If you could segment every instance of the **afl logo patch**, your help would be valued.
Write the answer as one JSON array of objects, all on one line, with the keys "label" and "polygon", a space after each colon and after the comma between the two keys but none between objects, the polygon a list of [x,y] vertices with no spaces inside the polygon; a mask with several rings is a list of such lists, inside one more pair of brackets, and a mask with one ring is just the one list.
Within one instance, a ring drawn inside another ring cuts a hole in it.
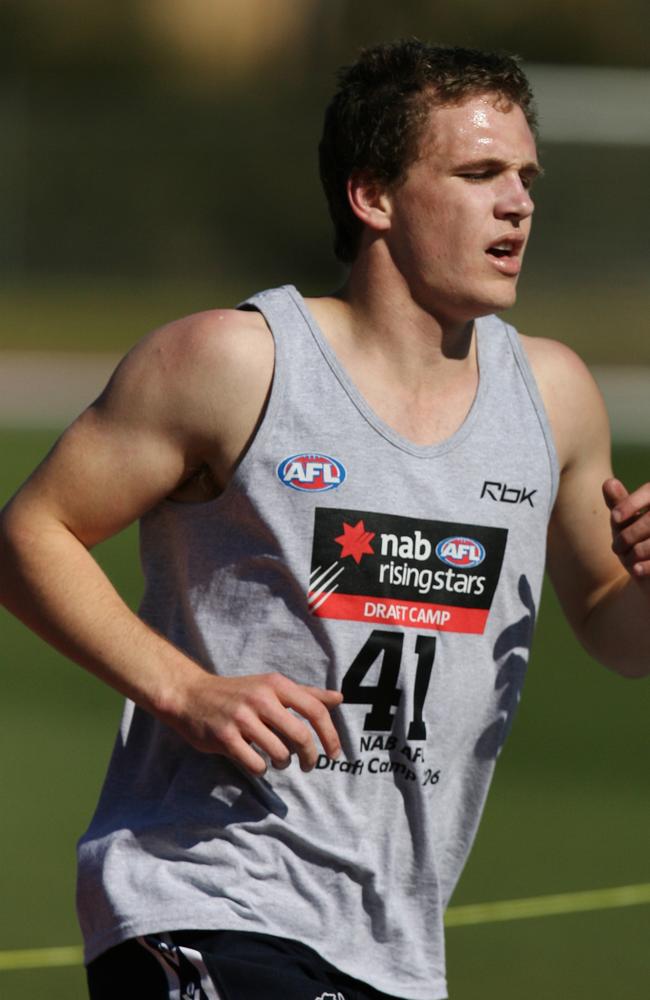
[{"label": "afl logo patch", "polygon": [[277,475],[283,485],[304,492],[322,492],[338,488],[344,481],[346,477],[346,470],[342,463],[335,459],[320,453],[301,453],[284,459],[277,467]]},{"label": "afl logo patch", "polygon": [[482,563],[486,556],[486,551],[481,543],[471,538],[463,536],[453,536],[441,540],[436,547],[436,556],[444,563],[450,566],[460,568],[472,568]]}]

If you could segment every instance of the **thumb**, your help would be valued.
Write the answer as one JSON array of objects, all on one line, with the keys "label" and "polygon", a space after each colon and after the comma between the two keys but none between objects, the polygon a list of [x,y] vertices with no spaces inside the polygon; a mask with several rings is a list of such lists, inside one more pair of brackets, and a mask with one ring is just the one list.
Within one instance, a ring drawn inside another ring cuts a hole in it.
[{"label": "thumb", "polygon": [[629,495],[628,491],[620,480],[614,478],[610,478],[603,483],[602,489],[604,500],[611,511],[618,503]]}]

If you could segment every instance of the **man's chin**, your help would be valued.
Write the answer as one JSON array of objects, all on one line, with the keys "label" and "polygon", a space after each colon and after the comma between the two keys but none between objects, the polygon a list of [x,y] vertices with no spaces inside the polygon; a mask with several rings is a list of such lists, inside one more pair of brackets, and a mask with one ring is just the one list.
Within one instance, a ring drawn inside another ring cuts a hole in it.
[{"label": "man's chin", "polygon": [[485,316],[503,312],[511,308],[515,305],[517,297],[515,289],[512,293],[493,296],[490,300],[468,304],[466,315],[462,318],[466,321],[470,321]]},{"label": "man's chin", "polygon": [[517,298],[517,288],[514,283],[509,287],[500,289],[492,296],[489,304],[485,303],[484,307],[479,315],[485,315],[502,312],[511,308],[515,305]]}]

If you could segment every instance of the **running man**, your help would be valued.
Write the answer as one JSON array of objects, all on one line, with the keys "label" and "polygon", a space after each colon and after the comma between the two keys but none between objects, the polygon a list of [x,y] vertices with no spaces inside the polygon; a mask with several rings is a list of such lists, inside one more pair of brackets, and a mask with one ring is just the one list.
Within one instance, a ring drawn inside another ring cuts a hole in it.
[{"label": "running man", "polygon": [[[387,1000],[436,1000],[447,996],[442,918],[475,836],[496,759],[517,703],[546,563],[569,622],[590,653],[626,677],[647,674],[650,658],[650,484],[630,493],[611,474],[608,423],[602,400],[584,364],[567,348],[548,339],[522,337],[495,315],[513,305],[533,212],[532,188],[540,172],[532,94],[517,61],[500,55],[407,41],[372,48],[344,72],[327,112],[321,148],[321,176],[334,224],[336,253],[348,266],[347,280],[337,293],[306,301],[292,285],[256,295],[240,308],[194,314],[153,332],[127,354],[99,399],[77,419],[5,510],[2,520],[2,600],[28,625],[128,699],[98,808],[79,846],[79,913],[85,940],[91,997],[220,997],[229,1000]],[[140,518],[146,589],[139,617],[128,609],[89,554],[93,546]]]}]

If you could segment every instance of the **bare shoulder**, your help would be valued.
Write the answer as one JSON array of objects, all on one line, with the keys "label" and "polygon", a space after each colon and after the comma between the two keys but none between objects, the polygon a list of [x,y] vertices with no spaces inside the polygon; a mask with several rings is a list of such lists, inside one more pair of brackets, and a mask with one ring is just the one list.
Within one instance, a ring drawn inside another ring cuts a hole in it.
[{"label": "bare shoulder", "polygon": [[236,375],[240,369],[250,370],[251,364],[254,370],[258,356],[260,365],[273,356],[273,344],[271,334],[261,314],[257,312],[232,309],[215,309],[192,314],[172,322],[152,332],[138,345],[142,350],[158,354],[161,359],[172,363],[175,369],[178,364],[187,375],[206,364],[216,365],[219,370],[225,369],[229,375]]},{"label": "bare shoulder", "polygon": [[97,405],[129,417],[132,406],[136,406],[139,420],[168,423],[176,434],[204,432],[207,439],[213,436],[216,424],[232,421],[242,409],[259,409],[263,403],[272,376],[274,356],[273,339],[260,313],[227,309],[201,312],[178,319],[149,333],[122,360]]},{"label": "bare shoulder", "polygon": [[199,387],[202,382],[208,383],[213,391],[225,389],[233,379],[237,382],[264,376],[273,361],[273,341],[269,330],[260,314],[228,309],[199,312],[179,319],[154,330],[137,343],[122,361],[116,373],[119,381],[134,378],[147,384],[159,382],[176,396],[182,396],[187,389],[192,390]]},{"label": "bare shoulder", "polygon": [[541,337],[533,337],[519,334],[520,341],[538,383],[543,386],[547,383],[554,383],[559,379],[563,382],[587,381],[591,380],[591,376],[586,365],[576,352],[561,342]]},{"label": "bare shoulder", "polygon": [[207,500],[223,488],[258,423],[273,373],[273,340],[262,318],[258,314],[229,311],[213,311],[190,316],[166,325],[143,338],[120,363],[102,394],[67,430],[11,502],[12,516],[25,523],[39,515],[65,524],[85,545],[90,546],[122,529],[166,497],[175,496],[196,482],[184,499]]},{"label": "bare shoulder", "polygon": [[104,449],[110,439],[138,452],[140,468],[155,466],[156,500],[168,494],[183,499],[206,499],[224,488],[258,425],[272,381],[274,361],[273,338],[262,316],[258,312],[231,310],[209,310],[178,319],[146,335],[121,361],[101,396],[77,424],[90,431]]},{"label": "bare shoulder", "polygon": [[562,468],[570,463],[577,450],[595,440],[609,446],[609,422],[601,393],[585,362],[567,345],[550,339],[520,335],[520,340],[541,394],[552,429]]}]

